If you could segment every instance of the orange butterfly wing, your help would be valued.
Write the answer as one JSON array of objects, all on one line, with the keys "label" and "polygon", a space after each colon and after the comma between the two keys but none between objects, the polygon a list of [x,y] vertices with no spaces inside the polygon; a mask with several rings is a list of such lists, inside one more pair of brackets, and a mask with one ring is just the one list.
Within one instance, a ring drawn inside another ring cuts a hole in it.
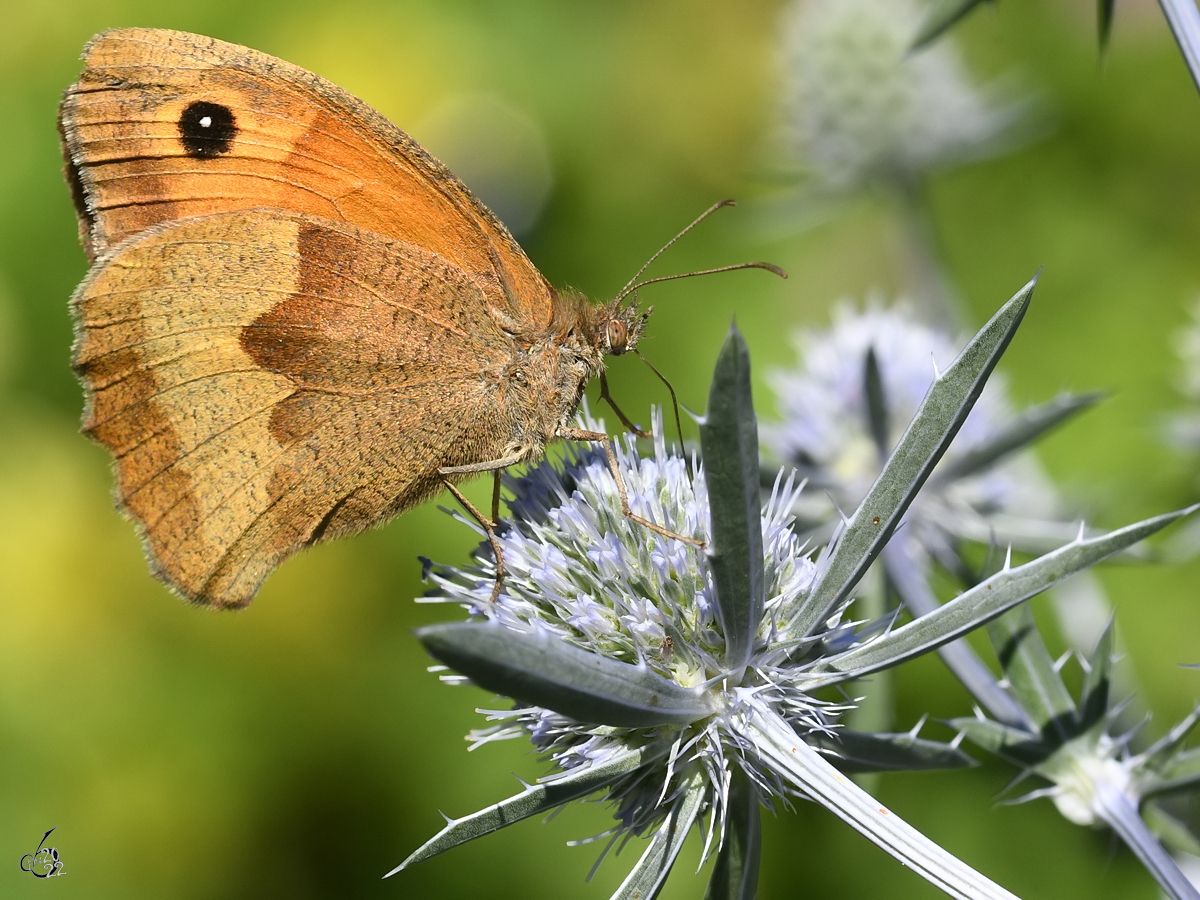
[{"label": "orange butterfly wing", "polygon": [[92,389],[84,429],[111,450],[116,461],[118,501],[139,523],[156,572],[188,598],[216,606],[244,606],[271,569],[304,545],[374,525],[426,499],[442,487],[437,468],[498,458],[504,453],[522,404],[509,402],[512,343],[486,312],[481,287],[462,271],[423,250],[372,233],[300,214],[253,210],[190,219],[143,231],[96,265],[75,295],[74,307],[80,326],[74,365]]},{"label": "orange butterfly wing", "polygon": [[93,259],[118,242],[156,224],[199,215],[260,207],[292,210],[347,223],[427,249],[474,276],[495,280],[499,301],[518,322],[543,327],[550,321],[552,289],[495,216],[449,171],[379,113],[335,85],[299,67],[251,49],[198,35],[158,29],[119,29],[97,35],[84,50],[84,73],[66,92],[60,112],[60,126],[85,246]]},{"label": "orange butterfly wing", "polygon": [[303,69],[243,47],[180,32],[128,28],[100,34],[85,48],[85,70],[62,101],[60,126],[85,247],[96,263],[74,298],[79,333],[74,362],[90,398],[84,428],[115,455],[119,502],[139,521],[155,569],[190,599],[219,606],[243,606],[278,562],[308,543],[377,524],[439,490],[438,468],[507,458],[513,446],[538,447],[577,402],[588,368],[561,376],[556,351],[536,370],[525,363],[521,346],[548,336],[559,299],[499,222],[456,178],[400,130],[349,94]]}]

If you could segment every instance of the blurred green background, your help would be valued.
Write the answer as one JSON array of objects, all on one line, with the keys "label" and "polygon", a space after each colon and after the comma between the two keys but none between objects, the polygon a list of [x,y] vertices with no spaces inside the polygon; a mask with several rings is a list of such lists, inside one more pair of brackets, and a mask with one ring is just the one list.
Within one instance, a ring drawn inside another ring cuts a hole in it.
[{"label": "blurred green background", "polygon": [[[483,692],[439,685],[409,630],[459,613],[411,602],[422,592],[418,554],[461,564],[475,541],[432,503],[375,532],[314,550],[282,566],[247,612],[219,615],[187,607],[149,577],[133,528],[112,509],[107,455],[76,432],[81,393],[69,369],[68,297],[86,269],[61,172],[54,113],[87,38],[103,28],[137,24],[195,31],[261,49],[335,80],[432,145],[436,110],[456,97],[485,92],[539,127],[554,178],[543,214],[523,243],[549,279],[609,297],[663,241],[714,200],[762,193],[761,162],[776,104],[778,2],[549,2],[226,0],[177,5],[146,0],[3,1],[0,56],[0,897],[405,897],[609,895],[632,862],[630,851],[583,884],[598,847],[564,846],[608,827],[603,809],[574,808],[545,825],[527,821],[386,881],[379,877],[442,825],[438,809],[458,816],[502,797],[544,770],[517,742],[465,753]],[[938,245],[974,327],[1044,264],[1037,300],[1002,366],[1017,402],[1042,401],[1062,389],[1108,389],[1113,397],[1040,447],[1045,465],[1099,525],[1113,526],[1197,499],[1193,465],[1157,442],[1162,417],[1178,404],[1171,339],[1200,290],[1200,103],[1152,0],[1120,0],[1110,53],[1098,61],[1091,0],[1007,0],[974,14],[954,35],[978,75],[1012,73],[1039,98],[1044,136],[1012,153],[936,176],[926,188]],[[789,333],[800,324],[826,321],[831,300],[902,291],[910,275],[896,210],[868,198],[811,231],[764,243],[750,202],[719,215],[669,253],[657,274],[764,257],[792,272],[786,283],[754,271],[664,285],[642,294],[656,309],[642,348],[694,409],[702,407],[715,351],[735,313],[761,373],[793,361]],[[991,764],[970,772],[884,778],[883,802],[1020,896],[1154,898],[1153,882],[1106,834],[1069,826],[1046,800],[1016,808],[993,805],[1009,772]],[[1200,661],[1199,564],[1104,569],[1127,655],[1158,729],[1186,713],[1200,693],[1200,674],[1176,664]],[[766,817],[760,897],[942,896],[819,808]],[[901,670],[899,723],[965,713],[968,699],[932,659]],[[664,392],[636,360],[619,360],[611,377],[616,395],[639,415]],[[68,877],[36,883],[17,863],[51,825]],[[702,897],[693,845],[663,896]],[[761,414],[772,406],[760,380]]]}]

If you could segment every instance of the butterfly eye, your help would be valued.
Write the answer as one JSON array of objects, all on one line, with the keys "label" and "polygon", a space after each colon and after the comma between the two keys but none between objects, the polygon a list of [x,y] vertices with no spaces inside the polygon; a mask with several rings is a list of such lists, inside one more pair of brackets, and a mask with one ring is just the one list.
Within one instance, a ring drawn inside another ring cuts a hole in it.
[{"label": "butterfly eye", "polygon": [[205,101],[195,101],[185,108],[178,122],[178,128],[181,140],[188,155],[199,158],[213,158],[229,152],[232,142],[238,131],[232,111],[226,106]]},{"label": "butterfly eye", "polygon": [[607,323],[606,330],[607,341],[611,354],[618,355],[625,352],[627,348],[628,336],[628,330],[626,325],[621,321],[616,319],[612,319]]}]

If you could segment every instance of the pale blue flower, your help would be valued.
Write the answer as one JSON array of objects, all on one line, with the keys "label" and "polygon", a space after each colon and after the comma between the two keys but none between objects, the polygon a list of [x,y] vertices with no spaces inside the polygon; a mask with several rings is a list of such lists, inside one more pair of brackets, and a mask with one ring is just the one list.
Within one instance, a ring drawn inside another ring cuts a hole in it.
[{"label": "pale blue flower", "polygon": [[784,141],[825,191],[841,191],[879,180],[908,183],[931,169],[972,154],[988,146],[1015,119],[1015,110],[996,103],[973,84],[951,43],[945,40],[915,53],[910,47],[923,19],[923,8],[912,0],[798,0],[788,7],[783,20]]}]

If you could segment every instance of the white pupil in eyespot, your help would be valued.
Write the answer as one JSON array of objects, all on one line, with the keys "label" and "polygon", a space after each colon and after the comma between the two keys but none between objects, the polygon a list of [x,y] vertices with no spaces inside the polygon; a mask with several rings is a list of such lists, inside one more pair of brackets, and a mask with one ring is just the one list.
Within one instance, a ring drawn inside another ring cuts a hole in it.
[{"label": "white pupil in eyespot", "polygon": [[203,128],[207,128],[211,127],[212,123],[212,116],[203,116],[199,121],[199,125]]}]

